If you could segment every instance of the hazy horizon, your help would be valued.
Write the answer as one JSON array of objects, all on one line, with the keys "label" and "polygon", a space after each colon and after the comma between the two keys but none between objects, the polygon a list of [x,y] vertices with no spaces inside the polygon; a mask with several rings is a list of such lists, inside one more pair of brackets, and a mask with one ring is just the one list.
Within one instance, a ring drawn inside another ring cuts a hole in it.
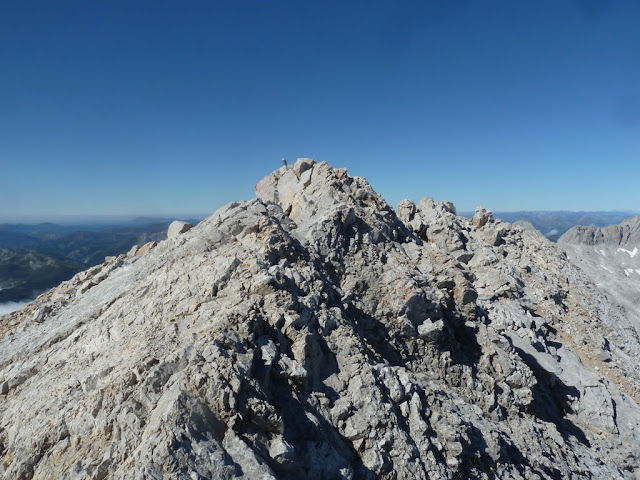
[{"label": "hazy horizon", "polygon": [[[0,225],[34,225],[50,223],[63,226],[88,225],[128,224],[148,219],[152,221],[166,221],[196,219],[200,221],[214,213],[205,214],[191,214],[175,215],[169,214],[107,215],[69,215],[47,216],[5,217],[0,217]],[[615,215],[627,214],[632,216],[640,214],[640,210],[517,210],[494,210],[486,208],[496,214],[536,213],[557,214],[592,214]],[[458,215],[472,215],[475,210],[458,210]],[[414,198],[415,203],[419,201]],[[397,207],[392,204],[393,209]]]},{"label": "hazy horizon", "polygon": [[[198,214],[133,214],[67,215],[8,217],[0,217],[0,225],[34,225],[50,223],[65,226],[124,224],[130,224],[149,220],[150,221],[196,220],[200,221],[215,213],[213,211],[207,214],[202,213]],[[627,214],[632,216],[640,214],[640,210],[494,210],[486,208],[496,214],[534,213],[557,214],[583,214],[623,215]],[[457,209],[458,215],[472,215],[476,209],[464,210]],[[412,199],[417,203],[420,199]],[[395,209],[398,205],[390,205]],[[447,199],[435,199],[439,201]]]},{"label": "hazy horizon", "polygon": [[133,223],[140,220],[147,219],[169,221],[175,220],[198,219],[204,219],[212,213],[206,214],[203,213],[195,214],[105,214],[89,215],[85,214],[81,215],[75,214],[45,215],[8,216],[0,217],[0,224],[27,225],[36,224],[51,223],[68,226],[79,225],[103,224],[118,223]]}]

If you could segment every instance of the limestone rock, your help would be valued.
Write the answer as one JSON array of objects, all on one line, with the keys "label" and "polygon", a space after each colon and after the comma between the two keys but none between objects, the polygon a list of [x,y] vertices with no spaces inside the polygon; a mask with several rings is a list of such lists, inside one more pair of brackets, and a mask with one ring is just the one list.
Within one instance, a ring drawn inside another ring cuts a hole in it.
[{"label": "limestone rock", "polygon": [[397,210],[398,216],[403,222],[407,223],[411,222],[415,214],[416,210],[416,206],[414,202],[410,200],[406,199],[399,203]]},{"label": "limestone rock", "polygon": [[135,255],[140,256],[144,255],[157,246],[159,244],[158,243],[154,241],[148,243],[137,249]]},{"label": "limestone rock", "polygon": [[640,420],[639,339],[629,322],[555,245],[521,228],[488,220],[481,226],[456,214],[452,204],[426,198],[417,204],[402,202],[398,214],[362,179],[323,163],[300,158],[293,166],[281,168],[256,184],[257,199],[226,205],[182,236],[144,247],[146,255],[122,256],[79,274],[0,322],[0,479],[283,478],[414,479],[499,478],[631,478],[639,468]]},{"label": "limestone rock", "polygon": [[622,222],[620,225],[613,225],[605,227],[581,226],[576,226],[572,228],[560,237],[558,243],[593,245],[601,245],[610,244],[620,246],[634,244],[640,244],[640,216],[634,216]]},{"label": "limestone rock", "polygon": [[187,222],[177,220],[172,222],[169,226],[167,233],[167,238],[173,238],[185,233],[191,229],[193,225]]},{"label": "limestone rock", "polygon": [[531,222],[523,220],[519,220],[512,223],[513,227],[519,227],[528,232],[532,235],[537,237],[539,241],[544,241],[546,238]]},{"label": "limestone rock", "polygon": [[637,332],[640,333],[640,254],[640,216],[635,216],[624,221],[620,224],[600,228],[596,227],[580,226],[572,228],[558,239],[558,245],[573,263],[580,267],[606,296],[621,309],[634,326]]},{"label": "limestone rock", "polygon": [[493,216],[492,212],[488,211],[483,207],[479,206],[476,210],[473,218],[471,222],[477,228],[481,228],[488,223],[493,222]]}]

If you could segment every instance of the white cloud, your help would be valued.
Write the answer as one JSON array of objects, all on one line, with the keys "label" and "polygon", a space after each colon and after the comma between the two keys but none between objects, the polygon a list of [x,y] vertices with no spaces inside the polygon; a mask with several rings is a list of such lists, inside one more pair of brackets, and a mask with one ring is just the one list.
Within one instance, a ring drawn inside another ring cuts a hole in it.
[{"label": "white cloud", "polygon": [[16,302],[0,303],[0,316],[13,312],[21,308],[30,302],[24,301],[26,302]]}]

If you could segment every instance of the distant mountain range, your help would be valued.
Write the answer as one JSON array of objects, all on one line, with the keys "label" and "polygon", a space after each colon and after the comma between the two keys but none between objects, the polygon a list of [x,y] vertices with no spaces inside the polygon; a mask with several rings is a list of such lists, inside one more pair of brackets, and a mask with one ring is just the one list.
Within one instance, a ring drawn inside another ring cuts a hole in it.
[{"label": "distant mountain range", "polygon": [[[107,224],[64,225],[52,223],[42,223],[33,225],[21,224],[0,224],[0,303],[27,300],[31,299],[38,293],[51,288],[70,278],[76,273],[89,267],[103,262],[106,256],[116,256],[126,252],[136,245],[142,245],[152,241],[160,241],[166,238],[167,228],[172,219],[142,217],[119,225]],[[199,219],[187,219],[191,223],[198,223]]]}]

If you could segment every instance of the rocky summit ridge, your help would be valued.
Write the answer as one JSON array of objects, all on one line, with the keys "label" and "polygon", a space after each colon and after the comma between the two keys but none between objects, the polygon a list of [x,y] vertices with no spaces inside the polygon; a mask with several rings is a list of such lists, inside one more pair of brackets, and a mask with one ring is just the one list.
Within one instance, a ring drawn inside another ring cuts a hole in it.
[{"label": "rocky summit ridge", "polygon": [[452,204],[426,198],[417,204],[404,200],[395,212],[364,179],[306,158],[281,168],[256,184],[257,199],[228,204],[191,229],[177,226],[168,240],[138,248],[79,274],[17,312],[0,318],[0,477],[4,479],[107,479],[309,478],[328,479],[407,478],[639,479],[640,409],[639,340],[636,331],[596,287],[558,248],[536,233],[494,220],[491,213],[479,207],[473,219],[458,217]]}]

